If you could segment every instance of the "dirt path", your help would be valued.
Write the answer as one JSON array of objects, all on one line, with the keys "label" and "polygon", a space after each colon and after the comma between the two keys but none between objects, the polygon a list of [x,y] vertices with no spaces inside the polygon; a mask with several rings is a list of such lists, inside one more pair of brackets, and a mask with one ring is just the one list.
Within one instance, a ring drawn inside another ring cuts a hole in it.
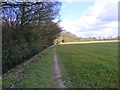
[{"label": "dirt path", "polygon": [[61,70],[59,65],[58,60],[56,53],[56,48],[55,46],[54,53],[54,78],[56,86],[56,88],[65,88],[64,83],[64,82],[61,77]]}]

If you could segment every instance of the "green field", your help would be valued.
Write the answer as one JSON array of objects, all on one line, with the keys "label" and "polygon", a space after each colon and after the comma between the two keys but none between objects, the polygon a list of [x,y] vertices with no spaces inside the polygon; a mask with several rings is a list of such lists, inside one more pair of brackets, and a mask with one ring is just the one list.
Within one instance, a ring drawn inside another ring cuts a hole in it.
[{"label": "green field", "polygon": [[[118,43],[112,43],[108,42],[110,43],[100,43],[82,44],[60,45],[57,46],[57,52],[59,59],[60,64],[63,71],[63,78],[66,79],[66,83],[67,87],[72,87],[67,83],[68,81],[72,83],[72,86],[82,88],[117,88],[118,86],[118,80],[117,82],[118,76]],[[68,78],[66,78],[66,74],[67,76]],[[69,78],[69,80],[67,79]]]},{"label": "green field", "polygon": [[64,81],[65,87],[68,88],[117,88],[118,86],[118,61],[118,43],[112,42],[109,42],[105,43],[94,43],[84,44],[58,45],[54,47],[47,49],[46,50],[41,52],[34,56],[36,59],[37,57],[37,61],[32,63],[29,65],[27,65],[24,63],[19,66],[19,68],[23,67],[26,74],[26,77],[19,82],[18,83],[15,77],[14,77],[16,72],[18,72],[18,69],[16,68],[10,70],[2,80],[3,87],[9,87],[11,83],[16,85],[15,86],[15,87],[20,88],[55,88],[55,82],[53,72],[54,68],[53,70],[54,64],[53,65],[54,48],[58,49],[57,50],[57,53],[58,59],[62,73],[62,78]]}]

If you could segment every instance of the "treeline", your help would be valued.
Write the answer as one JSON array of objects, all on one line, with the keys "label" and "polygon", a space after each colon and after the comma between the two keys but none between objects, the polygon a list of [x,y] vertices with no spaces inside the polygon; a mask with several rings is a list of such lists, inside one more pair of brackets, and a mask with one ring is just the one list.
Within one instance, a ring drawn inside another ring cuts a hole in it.
[{"label": "treeline", "polygon": [[106,38],[104,37],[97,37],[99,38],[95,37],[89,37],[85,38],[81,37],[77,37],[76,35],[71,33],[67,31],[64,31],[60,32],[60,34],[58,38],[54,40],[56,41],[54,43],[56,44],[70,42],[78,42],[91,41],[104,41],[108,40],[106,41],[111,40],[120,40],[120,37],[114,37],[110,36]]},{"label": "treeline", "polygon": [[75,42],[78,37],[75,35],[67,31],[62,31],[61,33],[60,31],[59,37],[56,39],[55,39],[54,43],[56,44],[70,42]]},{"label": "treeline", "polygon": [[61,29],[57,22],[53,22],[53,20],[59,17],[59,12],[61,4],[60,2],[54,2],[50,1],[52,2],[2,2],[2,69],[3,73],[7,72],[10,69],[23,62],[34,55],[35,54],[44,49],[44,45],[47,46],[53,45],[53,42],[57,37],[61,31]]}]

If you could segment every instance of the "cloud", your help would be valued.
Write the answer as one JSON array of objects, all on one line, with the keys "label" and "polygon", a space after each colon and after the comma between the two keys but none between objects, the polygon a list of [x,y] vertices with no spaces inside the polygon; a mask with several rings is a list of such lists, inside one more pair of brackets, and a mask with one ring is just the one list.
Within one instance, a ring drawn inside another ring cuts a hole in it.
[{"label": "cloud", "polygon": [[86,37],[93,36],[97,37],[101,36],[102,37],[106,37],[113,36],[113,37],[118,35],[118,1],[120,0],[96,0],[95,2],[94,0],[94,5],[90,7],[88,7],[88,8],[82,16],[83,17],[81,17],[76,20],[73,20],[75,21],[65,18],[67,19],[63,19],[63,21],[59,24],[64,27],[62,28],[73,33],[77,35],[78,36]]},{"label": "cloud", "polygon": [[74,33],[78,31],[79,31],[79,29],[76,25],[74,21],[73,23],[72,20],[64,19],[60,25],[63,26],[63,29],[71,32]]}]

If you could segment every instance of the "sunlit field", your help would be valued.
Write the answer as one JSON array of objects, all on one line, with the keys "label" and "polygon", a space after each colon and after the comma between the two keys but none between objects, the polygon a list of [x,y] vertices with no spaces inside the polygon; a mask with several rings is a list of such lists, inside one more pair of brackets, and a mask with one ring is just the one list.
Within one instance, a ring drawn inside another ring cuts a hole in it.
[{"label": "sunlit field", "polygon": [[[72,86],[82,88],[117,88],[118,80],[117,82],[118,72],[118,43],[116,42],[110,42],[106,43],[97,43],[85,44],[81,44],[63,45],[58,45],[57,47],[57,51],[59,59],[60,65],[61,63],[61,68],[64,70],[63,75],[64,80],[65,79],[66,79],[66,84],[65,82],[66,85],[68,81],[68,79],[65,78],[64,77],[65,77],[64,75],[67,75],[67,76],[69,79],[69,82],[73,83],[72,84]],[[65,74],[64,74],[65,71],[66,74]],[[66,86],[69,87],[69,86],[70,85]]]}]

